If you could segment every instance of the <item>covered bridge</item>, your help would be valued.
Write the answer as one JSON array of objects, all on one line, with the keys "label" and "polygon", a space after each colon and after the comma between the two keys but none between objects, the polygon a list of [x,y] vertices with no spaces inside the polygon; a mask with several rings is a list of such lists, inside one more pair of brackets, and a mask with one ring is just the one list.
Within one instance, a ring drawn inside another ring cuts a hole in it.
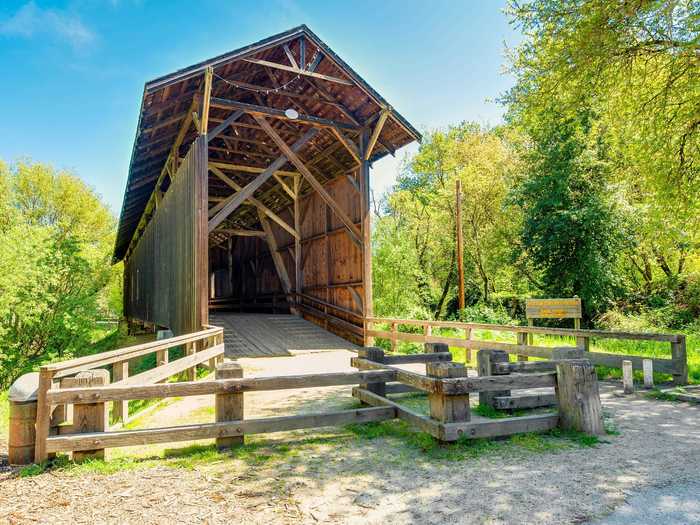
[{"label": "covered bridge", "polygon": [[365,318],[372,315],[372,282],[369,205],[370,165],[375,161],[420,137],[419,133],[374,90],[307,27],[301,26],[146,83],[121,213],[114,254],[115,261],[124,260],[124,311],[126,318],[172,329],[177,334],[192,332],[209,323],[210,312],[294,313],[348,340],[362,344],[365,339]]}]

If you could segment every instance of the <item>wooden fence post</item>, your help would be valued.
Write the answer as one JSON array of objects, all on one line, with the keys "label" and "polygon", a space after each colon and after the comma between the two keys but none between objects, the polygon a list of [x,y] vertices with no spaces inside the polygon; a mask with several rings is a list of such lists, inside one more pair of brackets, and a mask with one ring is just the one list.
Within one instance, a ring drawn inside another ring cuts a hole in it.
[{"label": "wooden fence post", "polygon": [[[428,396],[430,409],[430,417],[444,423],[470,421],[470,415],[469,394],[451,395],[446,395],[441,392],[437,393],[430,392]],[[467,369],[462,363],[444,362],[426,363],[427,373],[428,376],[438,378],[448,378],[467,377]]]},{"label": "wooden fence post", "polygon": [[[517,344],[521,346],[527,346],[527,333],[519,332],[518,332],[516,336],[517,338]],[[528,361],[528,356],[519,354],[517,356],[517,360],[520,361]]]},{"label": "wooden fence post", "polygon": [[559,426],[564,429],[582,432],[592,435],[604,435],[604,429],[601,404],[598,385],[598,381],[595,368],[590,361],[584,359],[559,361],[556,365],[557,376],[556,391],[559,409]]},{"label": "wooden fence post", "polygon": [[[123,425],[128,421],[128,403],[127,399],[122,401],[113,401],[112,406],[112,418],[115,423],[121,421]],[[129,360],[115,363],[112,366],[112,382],[116,382],[124,380],[129,377]]]},{"label": "wooden fence post", "polygon": [[[367,348],[362,348],[358,350],[358,357],[379,363],[385,362],[384,353],[382,349],[374,347],[369,347]],[[386,396],[386,382],[379,382],[377,383],[360,384],[359,387],[367,390],[377,395],[384,397]]]},{"label": "wooden fence post", "polygon": [[[216,422],[239,421],[244,419],[244,393],[236,393],[216,394],[215,399],[215,404]],[[243,377],[243,370],[240,364],[233,362],[224,362],[217,366],[215,374],[215,379],[235,379]],[[216,445],[218,449],[222,449],[244,444],[244,436],[240,436],[220,437],[216,438]]]},{"label": "wooden fence post", "polygon": [[[477,352],[477,367],[479,376],[502,375],[506,375],[510,372],[496,372],[494,364],[499,363],[505,363],[509,362],[508,352],[498,350],[494,350],[482,349]],[[510,396],[511,390],[503,390],[505,391],[479,392],[479,404],[495,408],[495,397]]]},{"label": "wooden fence post", "polygon": [[[73,423],[71,429],[71,433],[107,432],[109,424],[109,411],[106,402],[75,404],[73,410]],[[61,384],[67,388],[90,387],[106,386],[110,383],[109,373],[105,368],[80,372],[73,378],[65,378]],[[73,460],[77,462],[89,458],[104,459],[104,449],[73,451]]]},{"label": "wooden fence post", "polygon": [[647,389],[651,389],[654,387],[653,368],[653,359],[643,359],[642,363],[643,367],[644,387]]},{"label": "wooden fence post", "polygon": [[685,335],[678,335],[678,340],[671,343],[671,347],[672,359],[674,363],[673,383],[677,386],[688,385],[688,369],[687,362],[686,339]]},{"label": "wooden fence post", "polygon": [[49,456],[46,449],[47,440],[49,436],[51,412],[51,405],[48,401],[47,396],[47,392],[52,386],[55,373],[42,367],[39,373],[39,383],[37,393],[37,406],[35,430],[36,441],[35,444],[35,456],[34,461],[38,463],[46,461]]},{"label": "wooden fence post", "polygon": [[628,360],[622,360],[622,374],[623,390],[625,394],[630,394],[634,393],[633,372],[633,368],[632,361]]},{"label": "wooden fence post", "polygon": [[[473,352],[471,348],[469,348],[465,347],[465,362],[467,363],[471,363],[473,356]],[[472,329],[470,328],[466,328],[465,331],[465,341],[471,341],[472,333]]]},{"label": "wooden fence post", "polygon": [[[191,342],[185,343],[185,355],[187,356],[192,355],[196,353],[196,348],[195,343]],[[186,370],[186,376],[188,381],[196,381],[196,365]]]},{"label": "wooden fence post", "polygon": [[391,353],[396,352],[398,338],[397,340],[397,323],[392,321],[391,326]]}]

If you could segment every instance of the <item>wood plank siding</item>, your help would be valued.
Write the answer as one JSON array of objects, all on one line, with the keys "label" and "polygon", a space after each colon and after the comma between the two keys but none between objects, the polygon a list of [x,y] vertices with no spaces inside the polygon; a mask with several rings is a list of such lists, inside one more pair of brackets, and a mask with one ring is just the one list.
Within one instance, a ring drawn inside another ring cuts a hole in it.
[{"label": "wood plank siding", "polygon": [[202,202],[206,203],[206,166],[207,158],[206,137],[195,140],[167,190],[154,215],[145,228],[139,241],[125,264],[125,314],[128,318],[137,319],[172,329],[176,335],[199,330],[206,321],[207,234],[206,229],[206,206],[202,207]]}]

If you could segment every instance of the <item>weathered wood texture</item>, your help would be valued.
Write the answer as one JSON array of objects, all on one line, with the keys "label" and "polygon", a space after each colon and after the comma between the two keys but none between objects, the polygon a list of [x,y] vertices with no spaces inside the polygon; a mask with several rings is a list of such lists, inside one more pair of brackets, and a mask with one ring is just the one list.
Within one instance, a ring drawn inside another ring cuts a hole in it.
[{"label": "weathered wood texture", "polygon": [[[308,191],[298,199],[299,212],[295,222],[294,205],[278,211],[278,216],[289,225],[298,224],[299,240],[273,220],[268,223],[276,242],[279,260],[284,267],[284,274],[289,280],[291,290],[304,296],[297,296],[300,311],[304,318],[356,344],[362,344],[364,282],[362,262],[362,250],[352,239],[344,223],[317,192]],[[210,263],[214,276],[214,298],[219,299],[226,309],[241,312],[289,312],[291,298],[285,298],[285,291],[266,239],[249,236],[237,236],[231,246],[222,245],[217,249],[211,249]],[[339,177],[323,183],[323,188],[348,218],[359,228],[361,216],[361,197],[347,177]],[[299,256],[299,272],[295,264]]]},{"label": "weathered wood texture", "polygon": [[557,363],[556,384],[556,392],[559,406],[560,426],[565,429],[569,429],[593,435],[601,435],[605,434],[597,377],[594,366],[587,360],[582,360],[561,361]]},{"label": "weathered wood texture", "polygon": [[9,410],[8,461],[10,465],[26,465],[34,462],[35,452],[35,423],[37,411],[37,401],[19,402],[10,401]]},{"label": "weathered wood texture", "polygon": [[[244,396],[242,392],[240,393],[226,393],[216,394],[215,399],[215,415],[217,423],[244,419]],[[243,377],[243,370],[240,364],[231,362],[220,364],[216,369],[216,374],[215,376],[217,380],[228,379],[237,379]],[[221,437],[216,437],[216,444],[219,449],[226,448],[244,444],[244,436]]]},{"label": "weathered wood texture", "polygon": [[[577,352],[577,356],[584,357],[596,365],[621,368],[622,360],[631,360],[635,368],[642,368],[642,356],[586,351],[591,338],[666,342],[671,344],[671,359],[653,358],[653,367],[656,372],[671,374],[675,385],[684,385],[688,383],[687,353],[685,336],[681,334],[666,334],[575,329],[565,329],[544,327],[500,325],[481,323],[465,323],[453,321],[432,321],[409,319],[383,318],[367,317],[367,336],[393,341],[406,341],[420,343],[443,343],[450,346],[468,349],[496,349],[523,356],[553,359],[553,348],[528,344],[521,334],[542,334],[577,338],[577,347],[568,347]],[[432,327],[462,329],[471,334],[473,330],[485,330],[515,334],[519,336],[517,343],[478,340],[471,337],[464,339],[453,337],[432,335]],[[398,327],[405,326],[424,326],[424,334],[410,333],[393,330],[376,330],[374,325],[380,323]]]},{"label": "weathered wood texture", "polygon": [[207,283],[208,269],[206,224],[207,220],[206,198],[207,192],[207,149],[206,137],[200,137],[195,140],[151,219],[125,265],[125,285],[124,308],[126,317],[138,319],[169,328],[177,335],[198,331],[207,323]]}]

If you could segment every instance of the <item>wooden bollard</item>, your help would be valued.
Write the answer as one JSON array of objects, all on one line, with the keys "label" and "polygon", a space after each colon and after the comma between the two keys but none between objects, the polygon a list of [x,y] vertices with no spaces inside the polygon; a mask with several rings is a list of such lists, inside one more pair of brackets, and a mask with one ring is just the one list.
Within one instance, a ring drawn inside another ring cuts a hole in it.
[{"label": "wooden bollard", "polygon": [[[470,415],[469,394],[451,395],[446,395],[441,392],[437,393],[432,392],[428,395],[430,410],[430,417],[444,423],[470,421]],[[438,378],[450,378],[467,377],[467,369],[462,363],[444,362],[426,363],[428,376]]]},{"label": "wooden bollard", "polygon": [[622,372],[623,390],[625,394],[630,394],[634,393],[633,370],[632,361],[628,360],[622,360]]},{"label": "wooden bollard", "polygon": [[[244,395],[241,391],[240,393],[234,393],[216,394],[215,399],[215,406],[216,422],[238,421],[244,419]],[[237,379],[243,377],[243,370],[240,364],[235,362],[224,362],[217,366],[215,374],[215,379]],[[244,444],[244,436],[238,436],[220,437],[216,438],[216,446],[220,449],[230,448],[235,446]]]},{"label": "wooden bollard", "polygon": [[36,439],[35,426],[37,407],[37,392],[39,380],[39,373],[30,373],[22,376],[16,380],[10,388],[8,395],[9,403],[9,428],[8,451],[8,462],[12,465],[26,465],[34,462],[35,443]]},{"label": "wooden bollard", "polygon": [[592,435],[600,435],[604,434],[602,411],[597,378],[595,368],[589,360],[580,359],[572,360],[558,361],[556,365],[557,377],[556,392],[559,409],[559,426],[564,429],[582,432]]},{"label": "wooden bollard", "polygon": [[[496,350],[482,349],[477,352],[477,368],[479,377],[495,375],[507,375],[509,372],[496,372],[494,365],[497,363],[509,363],[509,357],[507,352],[500,350]],[[505,391],[479,392],[479,404],[486,406],[495,407],[495,397],[511,396],[511,390],[503,390]]]},{"label": "wooden bollard", "polygon": [[[358,350],[358,357],[360,358],[379,363],[384,363],[384,352],[381,348],[373,347],[366,347]],[[374,383],[360,384],[359,387],[365,389],[377,395],[384,397],[386,396],[386,382],[378,382]]]},{"label": "wooden bollard", "polygon": [[[70,429],[70,433],[107,432],[109,425],[109,409],[105,402],[74,404],[73,413],[73,423]],[[74,378],[64,378],[61,382],[61,387],[68,388],[93,387],[105,386],[110,383],[109,372],[105,368],[80,372]],[[73,451],[73,460],[77,462],[90,458],[104,459],[104,449]]]},{"label": "wooden bollard", "polygon": [[642,363],[643,367],[644,387],[647,389],[654,389],[653,366],[653,359],[643,359]]}]

